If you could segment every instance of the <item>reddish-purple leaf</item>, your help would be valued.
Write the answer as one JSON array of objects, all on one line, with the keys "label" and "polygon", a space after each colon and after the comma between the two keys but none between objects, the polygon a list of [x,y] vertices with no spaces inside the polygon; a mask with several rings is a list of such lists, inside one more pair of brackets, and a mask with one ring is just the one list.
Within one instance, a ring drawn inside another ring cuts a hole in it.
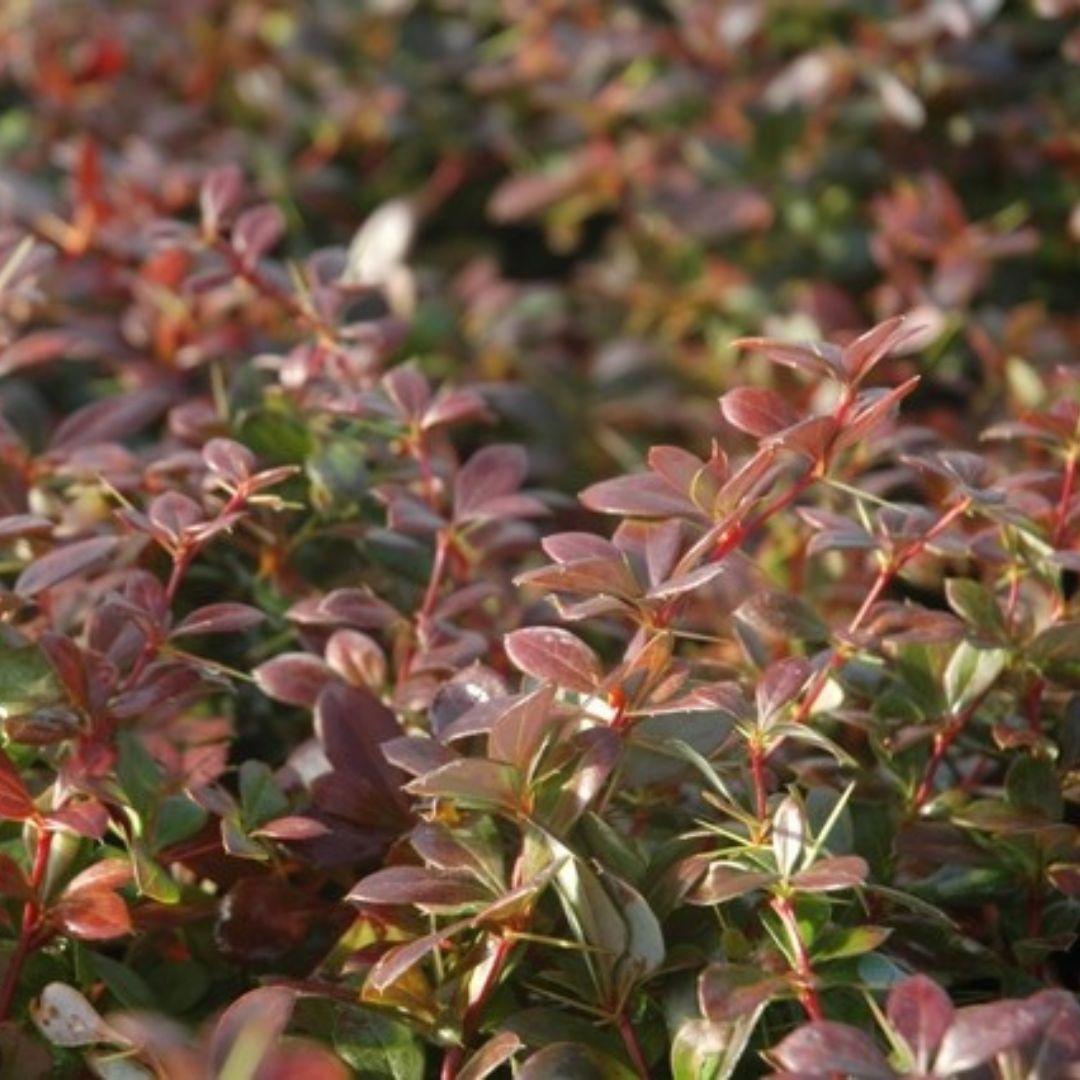
[{"label": "reddish-purple leaf", "polygon": [[483,1080],[507,1061],[525,1045],[517,1035],[509,1031],[502,1031],[492,1037],[468,1060],[457,1074],[457,1080]]},{"label": "reddish-purple leaf", "polygon": [[330,619],[362,629],[383,629],[400,620],[401,616],[394,608],[366,589],[358,588],[345,588],[332,591],[318,603],[318,613]]},{"label": "reddish-purple leaf", "polygon": [[244,211],[237,219],[233,227],[231,237],[233,247],[247,264],[252,265],[278,243],[285,234],[286,223],[282,212],[275,206],[267,204]]},{"label": "reddish-purple leaf", "polygon": [[904,316],[898,316],[881,323],[868,331],[844,348],[842,358],[843,368],[849,379],[857,381],[864,377],[879,361],[905,341],[919,335],[922,331],[921,326],[907,326]]},{"label": "reddish-purple leaf", "polygon": [[796,696],[805,684],[812,670],[809,662],[802,657],[789,657],[770,665],[761,677],[756,690],[756,701],[759,714],[763,722],[770,720]]},{"label": "reddish-purple leaf", "polygon": [[31,536],[41,536],[48,535],[53,530],[53,523],[47,519],[36,515],[28,514],[16,514],[0,518],[0,542]]},{"label": "reddish-purple leaf", "polygon": [[72,332],[59,329],[50,329],[30,332],[18,338],[6,348],[0,349],[0,377],[8,376],[14,372],[44,364],[65,356],[78,347],[79,337]]},{"label": "reddish-purple leaf", "polygon": [[431,392],[429,384],[423,375],[410,365],[401,365],[385,375],[382,381],[383,389],[398,408],[405,419],[416,422],[421,420],[431,404]]},{"label": "reddish-purple leaf", "polygon": [[786,976],[770,973],[762,969],[724,963],[711,964],[701,975],[698,993],[702,1013],[710,1020],[717,1023],[726,1023],[756,1012],[761,1006],[790,989]]},{"label": "reddish-purple leaf", "polygon": [[252,673],[256,683],[267,696],[284,703],[313,709],[322,689],[334,680],[334,674],[326,663],[316,656],[304,653],[284,653],[257,667]]},{"label": "reddish-purple leaf", "polygon": [[703,588],[711,582],[732,570],[731,565],[725,560],[708,563],[690,572],[678,575],[650,589],[646,595],[649,600],[666,599]]},{"label": "reddish-purple leaf", "polygon": [[81,408],[70,414],[56,429],[49,443],[50,451],[70,451],[97,443],[118,442],[134,434],[158,418],[174,399],[174,392],[166,387],[158,386],[104,398]]},{"label": "reddish-purple leaf", "polygon": [[660,475],[650,472],[617,477],[594,484],[580,493],[580,501],[588,508],[599,512],[641,517],[700,516],[700,511],[689,498],[677,491]]},{"label": "reddish-purple leaf", "polygon": [[795,875],[791,880],[791,886],[802,892],[823,892],[856,887],[864,883],[870,871],[864,859],[857,856],[835,856],[821,859],[812,866]]},{"label": "reddish-purple leaf", "polygon": [[519,670],[538,679],[552,681],[560,686],[583,693],[592,692],[601,681],[602,671],[599,659],[587,645],[568,631],[553,627],[532,627],[511,632],[504,638],[504,646],[510,659]]},{"label": "reddish-purple leaf", "polygon": [[232,486],[237,486],[246,480],[254,470],[256,465],[255,456],[248,448],[233,440],[225,438],[213,438],[202,447],[202,457],[208,468]]},{"label": "reddish-purple leaf", "polygon": [[478,514],[493,500],[515,493],[525,479],[527,468],[527,458],[523,449],[515,445],[498,444],[484,448],[473,455],[457,474],[454,485],[454,513],[456,519],[463,520]]},{"label": "reddish-purple leaf", "polygon": [[902,980],[890,990],[887,1005],[888,1019],[897,1032],[905,1041],[916,1059],[918,1072],[927,1072],[936,1050],[954,1018],[954,1009],[948,994],[927,976],[919,974]]},{"label": "reddish-purple leaf", "polygon": [[380,645],[368,635],[359,630],[341,629],[332,634],[326,645],[325,658],[329,667],[350,685],[378,689],[385,682],[387,671],[387,659]]},{"label": "reddish-purple leaf", "polygon": [[274,1042],[285,1030],[293,1011],[297,995],[295,990],[282,986],[265,986],[248,992],[233,1002],[222,1014],[214,1028],[209,1047],[211,1067],[215,1076],[223,1069],[236,1043],[246,1035],[257,1041],[257,1046],[267,1046]]},{"label": "reddish-purple leaf", "polygon": [[1027,1001],[1000,1001],[982,1005],[970,1006],[957,1011],[952,1023],[942,1038],[935,1062],[935,1074],[941,1076],[953,1076],[992,1061],[1000,1054],[1019,1047],[1041,1030],[1046,1020],[1039,1010],[1031,1009]]},{"label": "reddish-purple leaf", "polygon": [[308,817],[288,815],[268,821],[252,833],[253,836],[261,836],[280,841],[298,841],[310,839],[328,834],[330,830],[325,824]]},{"label": "reddish-purple leaf", "polygon": [[36,560],[23,570],[16,581],[14,591],[22,596],[31,597],[68,579],[96,568],[107,560],[120,543],[116,537],[102,536],[72,543],[57,549]]},{"label": "reddish-purple leaf", "polygon": [[541,539],[541,546],[545,553],[554,561],[561,564],[597,560],[607,561],[622,558],[621,552],[609,540],[591,533],[579,532],[565,532],[550,535]]},{"label": "reddish-purple leaf", "polygon": [[238,603],[224,602],[204,606],[193,611],[180,622],[170,634],[173,638],[200,634],[235,633],[250,629],[264,621],[265,616],[263,612],[248,605]]},{"label": "reddish-purple leaf", "polygon": [[491,724],[488,753],[492,759],[506,762],[517,767],[524,775],[529,772],[534,763],[534,757],[554,725],[552,710],[554,706],[555,688],[549,684],[515,700],[506,708],[500,711]]},{"label": "reddish-purple leaf", "polygon": [[453,799],[461,806],[473,806],[483,809],[495,808],[510,811],[516,810],[519,802],[520,776],[515,768],[507,764],[476,759],[466,759],[453,761],[409,783],[405,789],[414,795]]},{"label": "reddish-purple leaf", "polygon": [[365,904],[412,904],[425,909],[443,912],[484,903],[491,899],[490,891],[478,883],[474,877],[446,871],[416,866],[397,866],[378,871],[365,878],[352,888],[347,898],[350,902]]},{"label": "reddish-purple leaf", "polygon": [[104,835],[109,823],[109,816],[106,806],[94,799],[70,800],[61,808],[44,815],[44,820],[48,829],[61,828],[84,837],[100,840]]},{"label": "reddish-purple leaf", "polygon": [[455,423],[488,419],[491,415],[485,402],[479,395],[469,390],[456,389],[441,392],[424,412],[421,424],[422,430],[427,431]]},{"label": "reddish-purple leaf", "polygon": [[718,861],[710,864],[701,878],[687,898],[687,903],[710,906],[720,904],[773,884],[777,879],[776,874],[746,870],[735,864]]},{"label": "reddish-purple leaf", "polygon": [[788,368],[807,371],[820,376],[839,375],[841,368],[842,351],[835,345],[824,343],[787,343],[765,338],[755,337],[739,339],[731,343],[733,348],[759,351],[772,362]]},{"label": "reddish-purple leaf", "polygon": [[834,449],[838,451],[850,446],[871,433],[886,420],[900,402],[914,391],[919,384],[920,376],[913,376],[900,385],[890,390],[877,389],[865,391],[860,395],[853,413],[837,436]]},{"label": "reddish-purple leaf", "polygon": [[171,542],[176,543],[184,532],[193,526],[202,523],[205,516],[201,507],[190,498],[179,492],[171,491],[158,496],[151,502],[147,514],[150,521]]},{"label": "reddish-purple leaf", "polygon": [[203,223],[209,232],[213,233],[217,231],[223,219],[232,212],[239,200],[243,185],[242,173],[236,165],[231,164],[212,169],[204,179],[199,192],[200,210]]},{"label": "reddish-purple leaf", "polygon": [[403,945],[392,948],[382,955],[368,975],[368,982],[376,991],[382,991],[399,979],[408,971],[448,939],[469,927],[471,920],[463,920],[448,925],[440,930]]},{"label": "reddish-purple leaf", "polygon": [[21,821],[36,815],[36,810],[33,802],[17,771],[5,752],[0,749],[0,817],[10,820]]},{"label": "reddish-purple leaf", "polygon": [[720,401],[722,413],[729,423],[741,431],[756,437],[772,436],[799,423],[801,416],[778,393],[764,388],[738,387],[725,394]]},{"label": "reddish-purple leaf", "polygon": [[616,553],[616,557],[590,558],[543,567],[519,575],[515,580],[517,584],[550,591],[593,596],[608,596],[629,601],[640,594],[640,586],[624,558]]},{"label": "reddish-purple leaf", "polygon": [[389,740],[381,746],[386,761],[410,776],[419,777],[424,776],[454,761],[459,760],[458,755],[437,739],[421,736],[403,736]]},{"label": "reddish-purple leaf", "polygon": [[114,891],[104,888],[95,890],[84,889],[64,894],[54,908],[53,912],[67,933],[82,940],[99,941],[114,939],[131,932],[132,928],[131,918],[124,900]]},{"label": "reddish-purple leaf", "polygon": [[788,1036],[771,1051],[771,1055],[785,1069],[808,1078],[825,1078],[840,1074],[852,1080],[894,1080],[896,1074],[874,1041],[862,1031],[845,1024],[829,1021],[817,1021],[805,1025]]}]

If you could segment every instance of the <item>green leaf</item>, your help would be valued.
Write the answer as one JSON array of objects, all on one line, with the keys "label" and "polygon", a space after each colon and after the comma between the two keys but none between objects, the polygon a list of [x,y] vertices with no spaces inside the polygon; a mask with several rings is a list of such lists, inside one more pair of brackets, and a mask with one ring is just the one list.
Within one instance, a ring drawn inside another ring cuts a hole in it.
[{"label": "green leaf", "polygon": [[62,700],[63,694],[50,664],[38,647],[23,640],[21,636],[5,627],[0,627],[0,720],[25,716],[42,707]]},{"label": "green leaf", "polygon": [[945,588],[947,600],[954,611],[980,633],[999,641],[1007,635],[1006,627],[999,605],[991,592],[980,583],[969,579],[955,578],[946,581]]},{"label": "green leaf", "polygon": [[102,980],[118,1003],[126,1009],[144,1009],[155,1010],[161,1007],[152,989],[145,981],[130,965],[97,953],[90,953],[89,958],[95,975]]},{"label": "green leaf", "polygon": [[119,756],[116,771],[120,786],[139,820],[139,836],[153,816],[161,792],[162,772],[139,738],[131,732],[121,732],[118,738]]},{"label": "green leaf", "polygon": [[265,763],[254,760],[247,760],[241,766],[239,772],[239,785],[241,808],[244,822],[249,829],[254,829],[268,821],[283,814],[288,808],[288,800],[276,785],[272,771]]},{"label": "green leaf", "polygon": [[379,1012],[359,1007],[343,1007],[338,1014],[332,1035],[335,1052],[360,1076],[374,1080],[423,1080],[425,1073],[425,1055],[419,1040],[407,1026]]},{"label": "green leaf", "polygon": [[1053,681],[1076,688],[1080,686],[1080,622],[1072,621],[1052,625],[1037,636],[1028,649],[1029,659],[1042,674]]},{"label": "green leaf", "polygon": [[333,439],[307,457],[306,468],[311,487],[310,496],[312,504],[317,510],[325,511],[336,505],[354,504],[363,496],[369,485],[369,479],[364,448],[362,444],[348,439]]},{"label": "green leaf", "polygon": [[952,712],[959,712],[976,700],[991,687],[1003,670],[1009,654],[1004,649],[980,649],[963,640],[952,654],[944,674],[944,688],[947,705]]},{"label": "green leaf", "polygon": [[1009,802],[1020,809],[1037,811],[1051,821],[1059,821],[1063,815],[1064,803],[1061,791],[1061,782],[1052,763],[1044,758],[1024,756],[1013,761],[1008,770],[1005,783],[1006,796]]},{"label": "green leaf", "polygon": [[130,848],[136,883],[139,893],[164,904],[173,904],[178,902],[180,898],[179,886],[163,868],[153,860],[144,843],[138,839],[132,839]]},{"label": "green leaf", "polygon": [[815,961],[822,962],[862,955],[874,951],[887,939],[891,932],[888,928],[873,926],[849,927],[851,928],[829,927],[820,934],[812,949],[812,957]]},{"label": "green leaf", "polygon": [[768,1002],[761,1002],[755,1010],[730,1022],[716,1023],[705,1020],[691,1020],[681,1026],[673,1039],[670,1058],[673,1080],[729,1080],[744,1057],[752,1034]]},{"label": "green leaf", "polygon": [[266,408],[251,412],[241,422],[237,437],[258,455],[269,466],[300,464],[312,451],[311,437],[305,425],[296,417],[279,409]]},{"label": "green leaf", "polygon": [[180,794],[166,797],[158,806],[154,818],[152,850],[156,852],[189,838],[201,829],[209,816],[205,810],[185,795]]}]

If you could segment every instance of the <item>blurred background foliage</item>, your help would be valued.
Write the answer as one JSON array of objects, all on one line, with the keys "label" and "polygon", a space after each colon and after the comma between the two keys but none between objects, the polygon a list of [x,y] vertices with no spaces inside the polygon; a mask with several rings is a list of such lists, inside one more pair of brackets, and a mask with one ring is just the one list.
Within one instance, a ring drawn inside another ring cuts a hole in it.
[{"label": "blurred background foliage", "polygon": [[128,247],[148,243],[156,218],[188,210],[205,169],[233,161],[287,214],[292,254],[348,242],[381,206],[379,244],[412,248],[390,297],[409,327],[402,348],[433,374],[484,381],[531,448],[537,472],[565,491],[635,461],[649,438],[706,439],[715,423],[711,392],[730,384],[736,359],[725,343],[747,332],[810,338],[842,335],[899,312],[916,310],[929,327],[923,385],[913,407],[952,437],[971,435],[1001,406],[1040,394],[1031,369],[1045,373],[1073,356],[1080,219],[1080,29],[1073,0],[180,0],[160,4],[114,0],[8,0],[0,14],[0,184],[7,215],[46,230],[59,193],[88,186],[87,143],[111,193],[87,212],[116,218]]}]

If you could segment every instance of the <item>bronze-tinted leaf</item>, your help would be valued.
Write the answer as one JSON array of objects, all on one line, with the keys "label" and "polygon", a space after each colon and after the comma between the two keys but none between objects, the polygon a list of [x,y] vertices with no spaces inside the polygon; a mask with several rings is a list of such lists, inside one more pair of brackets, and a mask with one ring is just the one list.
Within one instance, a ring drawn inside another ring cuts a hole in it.
[{"label": "bronze-tinted leaf", "polygon": [[549,680],[565,688],[586,693],[592,692],[601,681],[602,671],[599,659],[587,645],[568,631],[554,627],[533,627],[510,632],[503,641],[507,654],[518,669],[540,680]]}]

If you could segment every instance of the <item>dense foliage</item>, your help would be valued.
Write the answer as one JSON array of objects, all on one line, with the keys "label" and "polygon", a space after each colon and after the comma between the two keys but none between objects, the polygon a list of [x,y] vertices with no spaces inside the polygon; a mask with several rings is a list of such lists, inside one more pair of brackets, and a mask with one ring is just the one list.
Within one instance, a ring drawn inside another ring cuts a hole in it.
[{"label": "dense foliage", "polygon": [[1080,918],[1080,371],[1074,364],[1080,32],[1065,1],[774,4],[765,0],[294,0],[180,0],[166,4],[9,0],[0,23],[0,1072],[17,1077],[525,1077],[1068,1077],[1080,1067],[1076,933]]}]

